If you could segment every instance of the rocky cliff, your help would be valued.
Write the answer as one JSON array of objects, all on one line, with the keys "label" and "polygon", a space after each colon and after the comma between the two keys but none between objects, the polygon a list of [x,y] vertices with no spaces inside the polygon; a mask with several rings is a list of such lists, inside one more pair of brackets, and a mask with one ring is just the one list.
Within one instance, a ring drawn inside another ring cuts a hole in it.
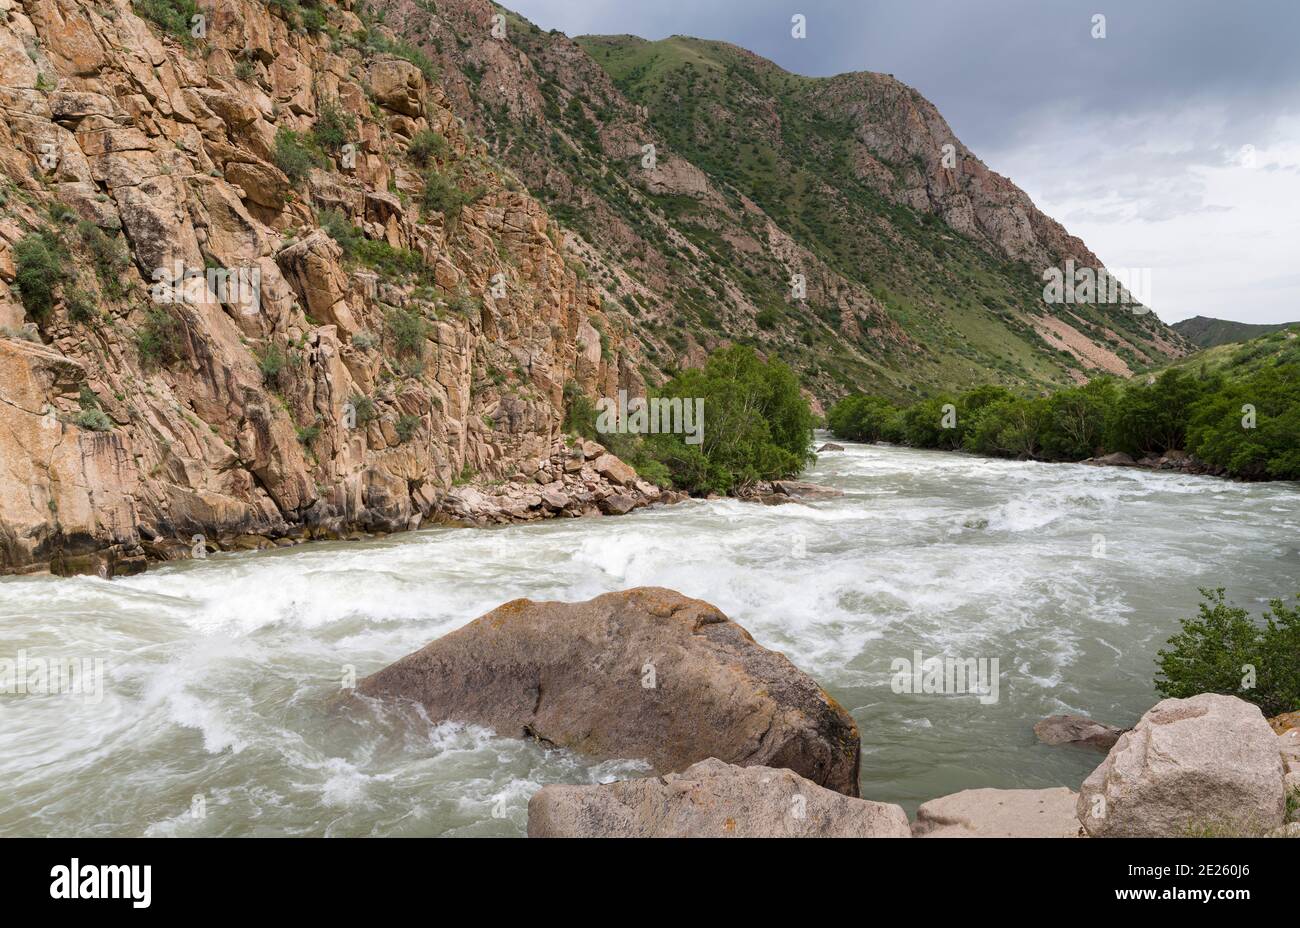
[{"label": "rocky cliff", "polygon": [[[457,117],[429,61],[342,4],[303,5],[226,0],[168,33],[168,11],[190,12],[182,0],[135,4],[125,0],[0,0],[0,517],[0,571],[136,569],[145,553],[162,558],[209,546],[411,528],[438,513],[452,484],[550,468],[560,431],[566,382],[593,395],[640,389],[636,361],[601,309],[607,294],[568,245],[565,233]],[[436,200],[426,189],[437,181],[449,188]]]},{"label": "rocky cliff", "polygon": [[1044,306],[1042,271],[1069,260],[1097,269],[1099,258],[963,145],[932,104],[891,75],[863,72],[822,79],[802,78],[734,45],[679,36],[653,43],[631,36],[570,37],[542,29],[484,0],[377,0],[376,9],[438,62],[454,105],[561,221],[580,235],[596,273],[619,294],[610,316],[641,343],[651,368],[694,363],[708,350],[740,340],[795,367],[815,399],[826,402],[860,388],[902,398],[942,387],[963,388],[992,381],[1023,388],[1077,383],[1099,373],[1126,374],[1186,353],[1186,342],[1151,313],[1111,305]]},{"label": "rocky cliff", "polygon": [[0,571],[122,572],[155,558],[412,528],[435,518],[483,522],[625,510],[660,496],[598,448],[569,448],[561,436],[567,395],[634,394],[727,342],[745,342],[796,367],[815,403],[861,387],[901,395],[992,380],[1031,388],[1136,368],[1181,352],[1181,341],[1152,317],[1085,307],[1058,314],[1043,310],[1037,265],[1092,254],[959,144],[956,172],[939,160],[950,133],[935,109],[893,78],[869,74],[809,82],[734,47],[692,40],[580,39],[547,32],[483,0],[0,0],[0,521]]}]

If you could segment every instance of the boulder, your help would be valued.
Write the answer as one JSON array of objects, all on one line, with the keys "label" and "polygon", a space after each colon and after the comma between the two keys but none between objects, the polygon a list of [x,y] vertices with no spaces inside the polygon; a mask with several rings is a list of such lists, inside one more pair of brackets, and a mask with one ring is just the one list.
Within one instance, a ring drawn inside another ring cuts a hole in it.
[{"label": "boulder", "polygon": [[835,488],[802,481],[779,480],[773,482],[773,488],[776,493],[798,499],[818,500],[838,497],[843,495],[842,491]]},{"label": "boulder", "polygon": [[636,499],[624,493],[613,493],[603,499],[599,503],[600,510],[609,515],[624,515],[636,507]]},{"label": "boulder", "polygon": [[1083,716],[1067,715],[1054,715],[1043,719],[1034,726],[1034,733],[1041,742],[1050,745],[1072,744],[1097,750],[1104,753],[1110,750],[1125,730],[1091,720]]},{"label": "boulder", "polygon": [[1176,836],[1203,832],[1259,834],[1282,825],[1284,813],[1283,771],[1277,738],[1256,706],[1232,696],[1204,693],[1188,699],[1165,699],[1143,715],[1134,729],[1122,735],[1101,765],[1084,781],[1078,801],[1078,816],[1091,836]]},{"label": "boulder", "polygon": [[533,795],[528,805],[528,835],[537,837],[909,837],[907,814],[899,806],[850,797],[822,787],[788,770],[761,766],[736,766],[711,758],[690,766],[685,772],[597,785],[548,785]]},{"label": "boulder", "polygon": [[613,454],[605,453],[595,459],[592,465],[596,472],[607,479],[622,486],[632,486],[638,478],[634,469]]},{"label": "boulder", "polygon": [[1284,772],[1284,787],[1288,793],[1300,792],[1300,728],[1291,728],[1278,735],[1278,740]]},{"label": "boulder", "polygon": [[1041,789],[970,789],[928,801],[919,807],[911,832],[914,837],[1026,837],[1053,838],[1082,836],[1082,829],[1076,813],[1077,793],[1064,787]]},{"label": "boulder", "polygon": [[827,442],[816,449],[816,453],[833,452],[843,451],[846,449],[842,445],[832,442]]},{"label": "boulder", "polygon": [[1115,452],[1101,457],[1091,458],[1084,462],[1090,464],[1101,466],[1121,466],[1130,467],[1137,466],[1137,462],[1129,455],[1123,452]]},{"label": "boulder", "polygon": [[374,99],[380,105],[403,115],[418,117],[423,114],[423,97],[425,82],[422,72],[414,64],[397,57],[381,56],[372,61],[369,72],[369,85]]},{"label": "boulder", "polygon": [[787,767],[818,784],[852,796],[858,795],[859,733],[852,717],[782,654],[760,647],[744,629],[709,604],[666,589],[649,587],[611,593],[580,603],[512,601],[359,682],[357,691],[368,697],[419,702],[433,722],[455,720],[489,726],[502,735],[533,739],[595,757],[645,759],[660,773],[679,771],[711,756],[734,764]]}]

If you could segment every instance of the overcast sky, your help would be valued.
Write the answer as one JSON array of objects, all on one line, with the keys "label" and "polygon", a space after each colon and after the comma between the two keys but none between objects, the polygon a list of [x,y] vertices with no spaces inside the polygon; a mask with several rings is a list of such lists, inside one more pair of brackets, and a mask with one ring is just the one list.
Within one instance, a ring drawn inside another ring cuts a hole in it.
[{"label": "overcast sky", "polygon": [[[1199,314],[1256,323],[1300,320],[1300,0],[683,0],[506,0],[505,4],[540,25],[573,34],[630,33],[653,39],[679,34],[725,40],[746,47],[797,73],[818,76],[860,69],[891,73],[937,104],[957,135],[992,168],[1007,175],[1113,268],[1152,268],[1151,305],[1169,322]],[[807,38],[791,38],[791,16],[806,16]],[[1106,38],[1092,38],[1093,16],[1104,14]]]}]

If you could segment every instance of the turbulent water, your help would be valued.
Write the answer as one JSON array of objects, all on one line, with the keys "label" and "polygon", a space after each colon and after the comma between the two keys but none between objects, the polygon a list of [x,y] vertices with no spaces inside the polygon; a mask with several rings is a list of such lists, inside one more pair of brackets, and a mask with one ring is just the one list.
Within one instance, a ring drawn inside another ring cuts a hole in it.
[{"label": "turbulent water", "polygon": [[[0,581],[0,657],[103,659],[104,683],[100,696],[31,693],[0,696],[0,835],[518,835],[525,830],[527,799],[547,782],[605,782],[647,769],[635,759],[601,763],[461,725],[432,725],[409,710],[330,710],[349,666],[363,676],[511,598],[576,600],[637,585],[663,585],[712,602],[823,684],[855,717],[863,734],[862,795],[906,806],[966,787],[1077,786],[1100,756],[1036,744],[1031,724],[1054,712],[1079,712],[1127,725],[1153,702],[1153,655],[1197,604],[1197,586],[1220,586],[1255,612],[1266,599],[1300,591],[1300,488],[1118,469],[1008,462],[874,445],[823,455],[807,478],[844,489],[839,500],[771,507],[728,501],[700,501],[613,518],[556,521],[488,530],[438,529],[361,543],[322,544],[173,564],[124,580],[25,578]],[[896,694],[890,662],[922,656],[999,659],[997,703],[972,695]]]}]

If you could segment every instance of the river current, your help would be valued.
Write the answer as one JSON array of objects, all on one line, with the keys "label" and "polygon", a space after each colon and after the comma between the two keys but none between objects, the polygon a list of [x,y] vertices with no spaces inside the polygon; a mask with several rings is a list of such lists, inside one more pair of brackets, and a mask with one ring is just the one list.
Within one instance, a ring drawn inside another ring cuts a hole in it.
[{"label": "river current", "polygon": [[[67,658],[103,663],[99,692],[0,694],[0,835],[519,835],[525,831],[527,798],[546,783],[600,782],[645,772],[637,758],[599,763],[462,724],[433,725],[410,709],[329,710],[348,672],[363,676],[513,598],[575,600],[639,585],[661,585],[707,600],[813,676],[855,716],[862,733],[862,796],[906,807],[967,787],[1077,787],[1101,755],[1036,743],[1031,725],[1048,714],[1073,711],[1127,727],[1154,702],[1154,654],[1197,606],[1197,587],[1226,587],[1231,599],[1258,614],[1268,599],[1300,593],[1300,485],[1248,484],[1171,473],[1004,461],[883,446],[852,445],[822,456],[805,478],[842,489],[840,499],[774,506],[715,499],[649,509],[618,518],[559,520],[482,530],[439,528],[364,542],[327,543],[169,564],[125,580],[35,577],[0,579],[0,660]],[[997,661],[996,695],[895,692],[895,669],[921,656]]]}]

